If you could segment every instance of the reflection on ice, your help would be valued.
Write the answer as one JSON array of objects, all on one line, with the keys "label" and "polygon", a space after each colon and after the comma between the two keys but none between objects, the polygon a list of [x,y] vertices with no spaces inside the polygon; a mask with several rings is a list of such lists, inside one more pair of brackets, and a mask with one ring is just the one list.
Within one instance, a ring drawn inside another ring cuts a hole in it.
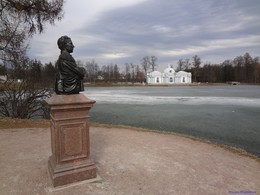
[{"label": "reflection on ice", "polygon": [[154,104],[175,104],[198,105],[207,104],[216,105],[232,105],[249,106],[260,107],[260,98],[235,97],[220,97],[198,96],[168,96],[160,95],[152,96],[143,92],[138,91],[118,90],[91,90],[91,93],[84,92],[88,98],[95,100],[99,103],[125,104],[140,104],[144,105],[149,104],[149,105]]}]

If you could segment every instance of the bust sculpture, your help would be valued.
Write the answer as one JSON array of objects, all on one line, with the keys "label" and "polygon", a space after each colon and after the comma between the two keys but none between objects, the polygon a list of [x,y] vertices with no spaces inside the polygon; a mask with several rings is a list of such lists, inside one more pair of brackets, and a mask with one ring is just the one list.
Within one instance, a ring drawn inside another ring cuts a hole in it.
[{"label": "bust sculpture", "polygon": [[55,65],[56,73],[55,86],[55,90],[56,94],[60,95],[64,95],[77,94],[81,91],[84,91],[83,80],[85,72],[85,68],[78,67],[75,60],[70,53],[72,53],[74,48],[74,46],[71,40],[68,36],[63,36],[59,38],[57,42],[58,46],[61,51],[61,53]]}]

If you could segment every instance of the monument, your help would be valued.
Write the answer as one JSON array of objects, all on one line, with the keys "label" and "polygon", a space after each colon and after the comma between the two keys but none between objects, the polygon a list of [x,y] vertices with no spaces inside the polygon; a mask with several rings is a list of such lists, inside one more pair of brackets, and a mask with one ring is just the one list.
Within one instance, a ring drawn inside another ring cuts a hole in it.
[{"label": "monument", "polygon": [[95,101],[89,99],[78,92],[84,91],[83,84],[83,80],[85,72],[83,68],[78,67],[74,59],[70,53],[73,53],[74,46],[71,40],[68,36],[63,36],[58,39],[58,46],[61,51],[61,53],[55,66],[56,71],[55,90],[55,94],[46,101],[50,107],[50,113],[51,147],[52,154],[49,159],[48,164],[49,173],[54,187],[84,180],[96,178],[97,176],[95,163],[90,158],[89,126],[89,111],[95,102]]}]

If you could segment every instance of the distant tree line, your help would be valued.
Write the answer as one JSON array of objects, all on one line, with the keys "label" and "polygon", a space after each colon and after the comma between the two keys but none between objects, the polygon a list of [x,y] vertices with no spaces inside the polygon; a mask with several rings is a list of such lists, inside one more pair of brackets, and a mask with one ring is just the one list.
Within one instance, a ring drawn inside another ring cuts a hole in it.
[{"label": "distant tree line", "polygon": [[249,53],[246,53],[242,56],[238,56],[231,60],[226,60],[220,64],[215,64],[205,63],[202,67],[201,63],[201,59],[197,55],[193,56],[191,60],[189,59],[179,59],[178,64],[177,71],[183,70],[188,71],[192,73],[192,78],[193,82],[208,82],[212,83],[217,82],[224,82],[235,81],[243,83],[260,83],[260,61],[259,57],[254,57],[256,58],[251,57]]},{"label": "distant tree line", "polygon": [[[192,82],[207,82],[211,83],[218,82],[222,82],[237,81],[243,83],[260,83],[260,62],[259,57],[252,58],[249,53],[246,53],[242,56],[238,56],[231,60],[226,60],[219,64],[214,64],[206,63],[202,65],[202,61],[200,57],[196,55],[189,59],[181,59],[178,61],[176,71],[187,71],[192,73]],[[140,64],[126,63],[120,67],[116,64],[111,64],[99,66],[95,60],[91,60],[90,62],[82,63],[81,61],[77,61],[78,66],[86,68],[85,82],[95,83],[96,82],[124,82],[141,83],[146,81],[146,76],[147,72],[154,71],[158,65],[156,63],[157,58],[154,56],[149,57],[147,56],[141,59]],[[24,59],[20,59],[19,63],[14,65],[7,69],[6,66],[0,64],[0,75],[8,75],[8,79],[29,79],[35,83],[41,83],[52,88],[55,77],[55,68],[53,63],[43,64],[37,60],[30,60],[26,58]]]},{"label": "distant tree line", "polygon": [[52,63],[51,62],[43,65],[40,61],[27,59],[24,63],[25,64],[22,63],[13,67],[9,68],[0,64],[0,75],[7,75],[9,80],[13,81],[20,82],[24,80],[31,82],[40,86],[46,87],[50,87],[53,85],[55,77],[55,69]]},{"label": "distant tree line", "polygon": [[[192,73],[192,82],[207,82],[211,83],[218,82],[224,82],[235,81],[243,83],[260,83],[260,57],[251,57],[249,53],[246,53],[242,56],[238,56],[231,60],[226,60],[219,64],[212,64],[208,63],[202,64],[202,60],[198,55],[194,55],[191,59],[181,59],[178,61],[176,71],[187,71]],[[125,63],[121,70],[117,64],[104,65],[100,68],[98,64],[93,60],[91,62],[87,62],[85,66],[81,65],[86,68],[86,82],[95,82],[99,81],[108,82],[145,82],[147,73],[153,71],[158,67],[157,60],[158,58],[154,56],[146,56],[141,59],[140,64]]]},{"label": "distant tree line", "polygon": [[145,82],[146,78],[146,74],[149,70],[154,71],[157,65],[156,63],[157,59],[157,57],[153,56],[146,56],[142,59],[140,64],[129,63],[125,63],[121,68],[116,64],[102,65],[101,67],[93,60],[89,62],[86,62],[85,66],[81,62],[77,65],[82,66],[86,69],[86,76],[85,81],[88,82],[134,82],[132,83],[141,82],[139,83]]}]

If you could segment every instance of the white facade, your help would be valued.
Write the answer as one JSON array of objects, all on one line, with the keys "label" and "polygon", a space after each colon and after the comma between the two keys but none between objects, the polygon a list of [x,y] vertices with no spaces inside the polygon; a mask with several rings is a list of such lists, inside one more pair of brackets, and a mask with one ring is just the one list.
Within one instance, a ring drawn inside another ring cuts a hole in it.
[{"label": "white facade", "polygon": [[183,71],[175,72],[175,70],[169,65],[168,64],[168,68],[165,69],[163,73],[159,72],[160,71],[155,71],[148,73],[147,74],[147,83],[150,84],[165,84],[182,83],[191,83],[192,81],[192,77],[191,73]]},{"label": "white facade", "polygon": [[0,75],[0,82],[4,82],[7,81],[7,75]]}]

